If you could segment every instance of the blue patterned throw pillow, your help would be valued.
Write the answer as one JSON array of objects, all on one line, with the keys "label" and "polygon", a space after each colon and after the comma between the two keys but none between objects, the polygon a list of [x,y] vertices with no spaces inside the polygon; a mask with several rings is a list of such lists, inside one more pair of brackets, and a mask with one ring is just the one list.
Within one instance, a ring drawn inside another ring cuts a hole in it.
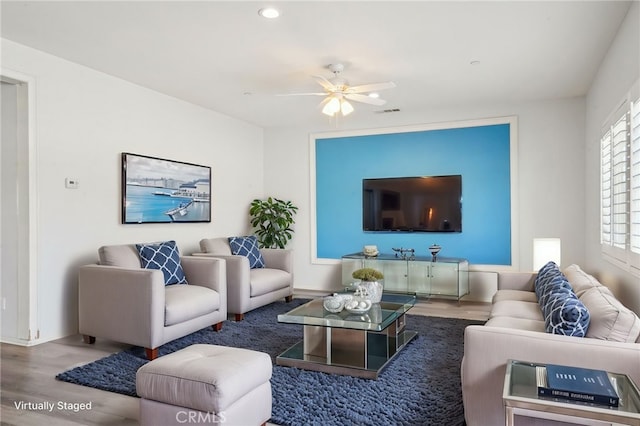
[{"label": "blue patterned throw pillow", "polygon": [[556,285],[552,282],[558,279],[562,274],[557,264],[551,261],[546,264],[538,271],[534,285],[535,292],[539,302],[541,298],[550,285]]},{"label": "blue patterned throw pillow", "polygon": [[577,297],[571,289],[562,288],[553,291],[548,295],[546,304],[543,310],[546,332],[554,334],[558,334],[577,337],[583,337],[586,335],[590,321],[590,315],[588,310]]},{"label": "blue patterned throw pillow", "polygon": [[257,238],[254,236],[246,236],[244,237],[229,237],[229,244],[233,255],[241,255],[248,258],[250,267],[252,269],[265,267],[264,259],[259,249]]},{"label": "blue patterned throw pillow", "polygon": [[564,275],[560,273],[559,275],[556,275],[547,280],[541,290],[538,302],[540,306],[543,311],[547,305],[552,294],[564,290],[572,291],[571,287],[568,281]]},{"label": "blue patterned throw pillow", "polygon": [[135,244],[140,256],[142,267],[146,269],[157,269],[163,271],[165,285],[176,284],[188,284],[180,261],[180,255],[175,241],[167,241],[167,242],[148,244]]}]

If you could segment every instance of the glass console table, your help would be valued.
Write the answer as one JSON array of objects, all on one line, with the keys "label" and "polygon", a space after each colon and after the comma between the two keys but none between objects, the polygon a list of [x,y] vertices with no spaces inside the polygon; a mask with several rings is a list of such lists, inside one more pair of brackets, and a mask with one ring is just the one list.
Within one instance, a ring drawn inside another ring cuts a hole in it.
[{"label": "glass console table", "polygon": [[354,270],[367,267],[379,270],[384,274],[384,290],[388,292],[415,294],[419,296],[447,298],[458,300],[469,293],[469,265],[467,259],[443,257],[438,256],[436,261],[433,261],[431,256],[415,256],[399,257],[393,254],[380,254],[374,257],[365,256],[362,252],[342,256],[342,277],[343,285],[346,286],[355,281],[351,275]]},{"label": "glass console table", "polygon": [[556,399],[539,398],[537,392],[536,367],[545,365],[511,360],[507,364],[503,393],[503,399],[507,426],[514,426],[515,416],[520,416],[560,421],[577,424],[594,426],[611,425],[623,425],[640,426],[640,391],[627,375],[607,372],[617,391],[620,401],[620,406],[615,408],[577,402],[567,402]]},{"label": "glass console table", "polygon": [[315,299],[284,314],[278,315],[278,322],[304,325],[303,340],[290,348],[277,357],[276,364],[329,373],[348,375],[371,379],[376,379],[387,363],[418,334],[414,331],[405,330],[405,313],[416,303],[416,297],[411,295],[383,294],[381,302],[373,305],[366,314],[353,314],[345,310],[338,313],[330,313],[323,308],[323,298]]}]

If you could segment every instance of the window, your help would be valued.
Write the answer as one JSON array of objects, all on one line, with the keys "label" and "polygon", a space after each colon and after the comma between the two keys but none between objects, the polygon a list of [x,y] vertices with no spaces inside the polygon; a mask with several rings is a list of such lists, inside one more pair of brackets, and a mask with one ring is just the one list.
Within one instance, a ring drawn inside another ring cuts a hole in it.
[{"label": "window", "polygon": [[601,241],[603,256],[608,260],[635,274],[640,275],[640,96],[638,96],[638,84],[636,84],[617,111],[613,113],[603,129],[600,143],[601,175]]}]

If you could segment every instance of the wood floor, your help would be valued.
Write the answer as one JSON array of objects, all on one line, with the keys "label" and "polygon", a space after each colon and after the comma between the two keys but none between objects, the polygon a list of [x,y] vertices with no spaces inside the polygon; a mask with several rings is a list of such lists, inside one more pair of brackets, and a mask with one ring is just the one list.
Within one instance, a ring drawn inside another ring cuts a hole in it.
[{"label": "wood floor", "polygon": [[[1,365],[1,379],[0,386],[1,394],[0,417],[2,425],[30,426],[51,425],[138,425],[138,398],[108,392],[55,380],[55,375],[72,367],[88,363],[124,349],[129,346],[100,339],[93,345],[87,345],[82,342],[81,336],[77,335],[31,347],[25,347],[6,344],[0,344]],[[410,312],[411,314],[479,320],[487,320],[490,309],[490,303],[463,302],[459,303],[445,300],[420,300]],[[78,403],[90,404],[90,409],[81,410]],[[51,411],[42,407],[45,402],[54,405]],[[18,407],[20,403],[27,406]]]}]

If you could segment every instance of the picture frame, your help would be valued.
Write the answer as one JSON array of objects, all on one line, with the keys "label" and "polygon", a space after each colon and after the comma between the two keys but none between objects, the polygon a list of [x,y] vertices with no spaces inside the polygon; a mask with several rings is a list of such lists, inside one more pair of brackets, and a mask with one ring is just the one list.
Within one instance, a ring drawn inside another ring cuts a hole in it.
[{"label": "picture frame", "polygon": [[122,198],[122,213],[121,220],[123,224],[211,222],[211,167],[207,166],[137,154],[123,152],[121,156],[122,168],[121,188]]}]

